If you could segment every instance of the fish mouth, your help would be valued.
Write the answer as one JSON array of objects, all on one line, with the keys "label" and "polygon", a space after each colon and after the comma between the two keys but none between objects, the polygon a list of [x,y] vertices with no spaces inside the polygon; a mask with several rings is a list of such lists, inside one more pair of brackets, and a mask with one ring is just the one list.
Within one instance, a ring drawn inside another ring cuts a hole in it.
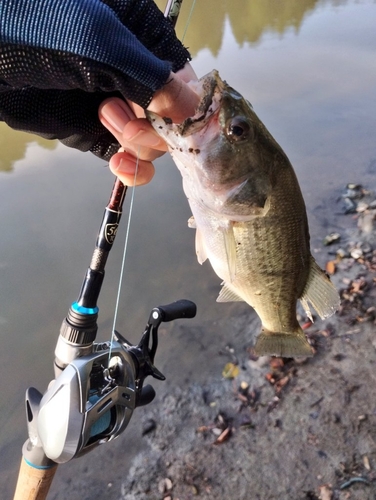
[{"label": "fish mouth", "polygon": [[203,129],[213,117],[216,114],[218,114],[221,106],[223,94],[223,90],[227,87],[226,83],[222,81],[217,70],[213,70],[197,81],[192,81],[188,83],[189,87],[201,98],[193,116],[187,118],[180,124],[173,123],[169,117],[162,117],[151,111],[146,110],[146,117],[156,131],[160,135],[169,143],[167,136],[172,131],[176,136],[187,137]]},{"label": "fish mouth", "polygon": [[212,117],[215,114],[219,111],[223,92],[226,84],[221,79],[217,70],[213,70],[208,74],[197,81],[189,84],[194,92],[195,92],[202,97],[196,109],[194,116],[189,117],[177,126],[177,130],[180,135],[184,137],[188,136],[202,129]]}]

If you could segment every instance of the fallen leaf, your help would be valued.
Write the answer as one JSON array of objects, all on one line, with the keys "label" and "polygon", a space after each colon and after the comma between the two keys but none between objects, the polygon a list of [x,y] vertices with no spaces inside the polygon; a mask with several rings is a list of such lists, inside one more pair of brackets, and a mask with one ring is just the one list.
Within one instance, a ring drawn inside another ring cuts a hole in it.
[{"label": "fallen leaf", "polygon": [[231,429],[230,427],[227,427],[218,437],[214,443],[215,444],[221,444],[225,441],[230,437]]},{"label": "fallen leaf", "polygon": [[336,270],[336,261],[331,260],[326,263],[326,272],[330,275],[331,275],[335,274]]},{"label": "fallen leaf", "polygon": [[368,457],[365,455],[363,458],[363,463],[365,468],[369,471],[371,470],[370,463]]},{"label": "fallen leaf", "polygon": [[239,374],[240,370],[238,365],[236,365],[233,363],[227,363],[224,368],[222,372],[222,376],[227,379],[231,379],[236,378]]}]

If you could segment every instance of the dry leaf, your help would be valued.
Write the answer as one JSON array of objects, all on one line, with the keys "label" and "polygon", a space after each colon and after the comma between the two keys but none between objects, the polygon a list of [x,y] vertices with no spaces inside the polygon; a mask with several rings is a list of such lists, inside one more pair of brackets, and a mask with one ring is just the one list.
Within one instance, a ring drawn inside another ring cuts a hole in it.
[{"label": "dry leaf", "polygon": [[227,427],[218,437],[214,443],[215,444],[221,444],[225,441],[230,437],[231,428],[229,427]]},{"label": "dry leaf", "polygon": [[326,263],[326,272],[330,275],[331,275],[335,274],[336,270],[336,261],[331,260]]},{"label": "dry leaf", "polygon": [[370,464],[369,460],[367,456],[364,456],[363,459],[363,463],[365,468],[369,471],[371,470]]},{"label": "dry leaf", "polygon": [[239,374],[240,370],[238,366],[233,363],[227,363],[224,368],[222,372],[222,376],[227,379],[231,379],[236,378]]}]

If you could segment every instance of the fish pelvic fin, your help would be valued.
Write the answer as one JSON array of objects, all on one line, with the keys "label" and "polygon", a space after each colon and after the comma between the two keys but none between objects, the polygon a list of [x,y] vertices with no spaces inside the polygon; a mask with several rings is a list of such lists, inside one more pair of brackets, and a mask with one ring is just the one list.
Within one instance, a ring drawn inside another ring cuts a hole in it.
[{"label": "fish pelvic fin", "polygon": [[334,314],[338,309],[340,305],[340,298],[338,292],[327,275],[318,265],[311,255],[310,269],[306,285],[300,298],[301,303],[308,317],[312,320],[312,316],[309,303],[310,303],[322,320]]},{"label": "fish pelvic fin", "polygon": [[271,332],[263,328],[261,333],[256,340],[256,343],[253,349],[255,354],[258,356],[263,356],[265,355],[283,357],[306,357],[313,356],[313,350],[310,344],[309,344],[303,331],[298,324],[297,329],[290,333],[283,333]]},{"label": "fish pelvic fin", "polygon": [[196,253],[198,262],[202,265],[207,259],[207,253],[203,236],[201,231],[197,228],[196,231],[195,241]]}]

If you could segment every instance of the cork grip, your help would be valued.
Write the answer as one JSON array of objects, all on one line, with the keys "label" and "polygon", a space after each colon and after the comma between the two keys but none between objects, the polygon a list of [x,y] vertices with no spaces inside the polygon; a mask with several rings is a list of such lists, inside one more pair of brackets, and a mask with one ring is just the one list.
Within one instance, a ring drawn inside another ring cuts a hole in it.
[{"label": "cork grip", "polygon": [[48,492],[54,476],[57,469],[57,465],[50,468],[41,469],[35,468],[28,464],[23,457],[21,462],[19,474],[14,499],[12,500],[46,500]]}]

